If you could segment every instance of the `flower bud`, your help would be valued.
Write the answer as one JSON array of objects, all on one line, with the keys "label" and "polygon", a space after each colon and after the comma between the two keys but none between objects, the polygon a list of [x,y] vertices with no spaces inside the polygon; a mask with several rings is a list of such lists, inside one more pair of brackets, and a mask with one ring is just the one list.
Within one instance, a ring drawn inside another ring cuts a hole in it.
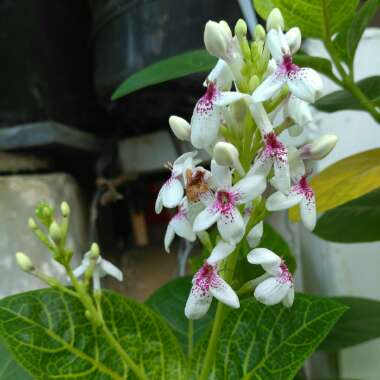
[{"label": "flower bud", "polygon": [[330,153],[337,143],[338,139],[336,135],[323,135],[312,142],[307,144],[300,148],[300,155],[301,159],[305,159],[318,160],[322,159]]},{"label": "flower bud", "polygon": [[98,244],[94,242],[95,243],[92,243],[90,250],[92,257],[99,257],[100,253],[100,249]]},{"label": "flower bud", "polygon": [[222,26],[216,22],[212,21],[208,21],[206,24],[204,34],[204,43],[207,50],[211,55],[221,58],[225,57],[228,47],[228,38],[227,36],[228,32],[226,31],[224,26]]},{"label": "flower bud", "polygon": [[236,23],[234,31],[235,31],[235,35],[240,39],[246,37],[247,33],[247,26],[246,22],[242,19],[239,19]]},{"label": "flower bud", "polygon": [[21,252],[17,252],[15,256],[16,256],[16,260],[20,268],[25,272],[31,272],[35,270],[35,268],[32,262],[29,257],[25,254]]},{"label": "flower bud", "polygon": [[301,33],[300,29],[297,27],[293,27],[285,34],[285,38],[290,48],[292,54],[295,54],[299,49],[301,45],[302,40]]},{"label": "flower bud", "polygon": [[284,30],[284,20],[280,10],[278,8],[274,8],[270,13],[267,19],[266,26],[267,31],[269,31],[272,29],[279,29]]},{"label": "flower bud", "polygon": [[34,219],[33,218],[29,218],[28,223],[29,228],[32,230],[36,230],[38,227]]},{"label": "flower bud", "polygon": [[191,128],[189,123],[184,119],[180,117],[173,115],[169,117],[169,124],[172,131],[177,138],[182,141],[188,141],[190,140],[190,136]]},{"label": "flower bud", "polygon": [[49,231],[49,233],[52,239],[55,243],[59,243],[61,239],[61,229],[59,225],[54,221],[50,226]]},{"label": "flower bud", "polygon": [[237,149],[233,144],[226,142],[219,142],[215,144],[213,152],[213,156],[217,164],[223,166],[227,166],[232,167],[236,169],[241,176],[245,174],[244,170],[241,165],[239,158],[239,153]]},{"label": "flower bud", "polygon": [[61,211],[63,217],[68,217],[70,213],[70,207],[67,202],[62,202],[60,207]]},{"label": "flower bud", "polygon": [[254,37],[255,41],[265,41],[266,35],[266,34],[265,30],[263,26],[259,24],[258,23],[255,27],[254,32]]}]

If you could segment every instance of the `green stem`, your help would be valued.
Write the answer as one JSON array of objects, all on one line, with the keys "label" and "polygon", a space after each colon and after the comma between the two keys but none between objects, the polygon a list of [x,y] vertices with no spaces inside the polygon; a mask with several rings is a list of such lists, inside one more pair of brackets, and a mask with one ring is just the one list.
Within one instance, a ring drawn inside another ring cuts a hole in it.
[{"label": "green stem", "polygon": [[[218,340],[224,319],[226,312],[228,308],[222,303],[218,301],[218,304],[213,324],[211,335],[209,340],[205,358],[203,363],[203,367],[200,375],[198,380],[206,380],[208,376],[214,361]],[[225,274],[224,278],[227,283],[230,283],[233,277],[237,260],[238,254],[240,249],[240,245],[238,245],[234,252],[229,256],[226,262],[225,270]]]},{"label": "green stem", "polygon": [[348,74],[343,67],[340,62],[340,58],[332,42],[331,38],[331,34],[330,27],[328,22],[328,18],[326,0],[321,0],[321,2],[323,13],[323,29],[324,35],[323,39],[326,49],[330,55],[332,60],[338,71],[342,79],[339,83],[356,98],[361,106],[380,124],[380,114],[376,108],[362,91],[355,83],[353,80],[353,73]]}]

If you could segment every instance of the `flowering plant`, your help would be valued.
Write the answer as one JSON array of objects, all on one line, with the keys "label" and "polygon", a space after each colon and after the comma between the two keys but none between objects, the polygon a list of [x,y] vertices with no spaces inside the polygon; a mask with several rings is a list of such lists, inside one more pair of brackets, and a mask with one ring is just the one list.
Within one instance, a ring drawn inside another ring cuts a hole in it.
[{"label": "flowering plant", "polygon": [[[317,223],[316,196],[309,179],[313,174],[314,162],[328,156],[337,143],[336,135],[316,135],[310,105],[321,97],[323,89],[321,78],[315,69],[298,65],[293,57],[301,47],[301,31],[297,26],[286,30],[281,10],[274,8],[268,16],[266,30],[260,25],[255,26],[253,42],[247,39],[247,24],[242,20],[237,21],[233,33],[225,21],[209,21],[205,26],[204,41],[207,51],[218,60],[204,82],[205,94],[196,102],[190,122],[179,116],[169,117],[170,128],[176,137],[191,144],[192,148],[168,165],[169,175],[157,195],[155,210],[160,214],[164,208],[177,209],[167,227],[163,245],[168,253],[176,236],[193,243],[198,240],[202,248],[201,258],[193,261],[194,277],[177,279],[161,288],[143,305],[101,288],[101,278],[108,274],[122,282],[123,273],[102,256],[98,245],[94,242],[77,268],[72,267],[73,252],[66,245],[70,213],[69,204],[62,202],[59,220],[50,205],[41,202],[36,209],[36,218],[29,221],[30,229],[52,253],[54,259],[66,270],[69,286],[40,271],[23,252],[17,252],[16,258],[22,270],[37,277],[52,288],[11,296],[0,301],[0,335],[18,362],[37,379],[279,379],[291,379],[301,375],[304,362],[316,350],[331,347],[337,339],[329,341],[329,332],[347,309],[344,304],[333,299],[295,293],[295,260],[287,245],[265,220],[271,213],[297,207],[303,224],[311,232]],[[303,133],[307,137],[303,144],[295,144],[293,138]]]}]

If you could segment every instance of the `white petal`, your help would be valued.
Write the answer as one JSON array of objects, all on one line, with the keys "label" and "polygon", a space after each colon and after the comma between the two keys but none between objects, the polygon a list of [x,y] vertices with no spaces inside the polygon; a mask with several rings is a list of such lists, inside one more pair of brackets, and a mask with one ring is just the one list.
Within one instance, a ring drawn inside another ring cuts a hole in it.
[{"label": "white petal", "polygon": [[248,253],[247,258],[248,262],[252,264],[266,265],[275,266],[279,266],[281,263],[281,258],[273,252],[271,250],[264,248],[258,248],[254,249]]},{"label": "white petal", "polygon": [[161,213],[162,209],[163,209],[162,196],[162,188],[161,188],[157,196],[157,198],[155,204],[155,211],[157,214]]},{"label": "white petal", "polygon": [[301,45],[302,40],[301,33],[300,29],[297,27],[291,27],[293,28],[289,29],[285,35],[285,38],[289,46],[292,55],[294,55],[299,49]]},{"label": "white petal", "polygon": [[209,205],[206,209],[199,213],[197,217],[195,218],[193,226],[193,231],[195,232],[199,232],[207,229],[216,222],[219,217],[220,213],[212,206],[214,205]]},{"label": "white petal", "polygon": [[291,193],[288,195],[286,195],[278,191],[269,196],[266,202],[266,206],[267,210],[272,211],[276,211],[288,209],[300,203],[303,198],[303,196],[299,194],[295,193]]},{"label": "white petal", "polygon": [[266,111],[264,107],[261,103],[253,103],[251,102],[249,106],[250,111],[254,119],[256,124],[260,130],[260,131],[263,136],[269,133],[273,132],[273,126]]},{"label": "white petal", "polygon": [[287,293],[285,297],[282,302],[285,307],[291,307],[293,305],[295,294],[294,290],[294,286],[292,286]]},{"label": "white petal", "polygon": [[191,120],[191,142],[193,146],[199,149],[206,148],[216,142],[218,136],[220,123],[221,119],[221,109],[210,101],[206,105],[201,98],[197,103],[194,110]]},{"label": "white petal", "polygon": [[198,286],[193,285],[186,303],[185,310],[185,314],[188,319],[196,320],[202,318],[206,314],[209,309],[212,299],[212,294],[208,291],[204,291],[197,287]]},{"label": "white petal", "polygon": [[278,64],[282,63],[283,57],[285,55],[290,55],[290,49],[287,41],[282,31],[278,29],[271,29],[268,33],[266,41],[268,47],[270,51],[272,56],[276,61]]},{"label": "white petal", "polygon": [[180,204],[184,194],[184,191],[183,186],[181,182],[178,178],[171,177],[163,186],[161,194],[163,207],[164,206],[168,208],[172,208],[177,206]]},{"label": "white petal", "polygon": [[275,176],[274,174],[277,189],[283,192],[288,192],[290,189],[290,175],[288,159],[287,154],[286,155],[282,155],[282,157],[280,158],[275,158],[274,161],[274,170]]},{"label": "white petal", "polygon": [[270,171],[272,167],[273,161],[271,157],[264,154],[261,154],[255,161],[250,170],[248,171],[247,176],[252,176],[257,175],[262,176],[266,178]]},{"label": "white petal", "polygon": [[253,175],[251,176],[247,176],[235,184],[232,189],[237,195],[237,204],[242,204],[247,203],[252,200],[261,195],[265,191],[266,187],[266,180],[264,176],[258,175]]},{"label": "white petal", "polygon": [[95,267],[93,273],[93,288],[95,292],[101,288],[100,279],[100,269],[97,267]]},{"label": "white petal", "polygon": [[316,222],[316,209],[315,198],[314,196],[310,196],[307,200],[304,196],[300,204],[300,213],[302,221],[306,228],[311,231],[315,228]]},{"label": "white petal", "polygon": [[171,225],[177,235],[187,240],[192,242],[195,241],[196,237],[195,233],[193,232],[192,227],[190,223],[184,215],[178,215],[178,214],[172,218],[169,224]]},{"label": "white petal", "polygon": [[230,211],[224,214],[220,214],[220,216],[217,221],[218,230],[223,240],[227,242],[232,244],[236,244],[241,241],[244,235],[245,231],[245,224],[243,218],[238,210],[233,206]]},{"label": "white petal", "polygon": [[88,266],[89,265],[86,265],[83,261],[80,266],[79,266],[73,271],[73,275],[77,278],[78,278],[83,275],[86,270],[87,270]]},{"label": "white petal", "polygon": [[107,274],[115,278],[119,281],[123,281],[123,275],[122,271],[109,261],[102,258],[99,265],[100,265],[100,276],[105,275]]},{"label": "white petal", "polygon": [[233,244],[227,243],[222,240],[220,240],[214,248],[211,253],[207,260],[208,264],[214,264],[222,260],[231,254],[234,250],[236,246]]},{"label": "white petal", "polygon": [[185,162],[190,158],[194,159],[197,154],[197,151],[193,151],[191,152],[187,152],[183,154],[176,159],[173,164],[173,173],[178,176],[183,173],[183,169],[182,167]]},{"label": "white petal", "polygon": [[205,208],[204,204],[200,201],[196,202],[188,202],[187,211],[187,217],[191,225],[193,225],[195,219],[201,211],[203,211]]},{"label": "white petal", "polygon": [[254,248],[258,246],[260,242],[263,235],[263,222],[260,222],[254,226],[248,234],[246,238],[250,247],[250,248]]},{"label": "white petal", "polygon": [[261,102],[265,101],[269,99],[279,91],[286,82],[286,76],[282,74],[278,69],[277,71],[267,77],[255,90],[252,95],[252,102]]},{"label": "white petal", "polygon": [[300,68],[300,69],[288,75],[287,83],[290,91],[293,94],[297,97],[305,101],[310,103],[314,103],[322,94],[323,86],[322,80],[318,73],[314,70],[310,68]]},{"label": "white petal", "polygon": [[300,99],[293,95],[291,95],[287,102],[287,113],[299,126],[304,127],[308,125],[312,120],[312,116],[310,108],[307,102]]},{"label": "white petal", "polygon": [[215,101],[214,104],[218,106],[226,106],[231,104],[235,102],[248,97],[248,95],[246,94],[234,91],[227,91],[225,92],[221,92],[220,94]]},{"label": "white petal", "polygon": [[254,297],[260,302],[266,305],[274,305],[280,303],[284,298],[288,292],[292,285],[290,282],[283,282],[278,278],[272,277],[265,280],[257,286],[254,292]]},{"label": "white petal", "polygon": [[228,188],[231,186],[232,180],[231,170],[226,166],[222,166],[217,164],[214,158],[211,162],[211,175],[212,173],[211,181],[212,185],[217,189],[222,188]]},{"label": "white petal", "polygon": [[[213,68],[209,74],[207,79],[212,82],[215,82],[218,89],[222,91],[229,91],[231,88],[233,80],[233,76],[231,71],[228,65],[223,59],[219,59],[217,63],[214,68]],[[207,86],[207,83],[204,83],[205,86]]]},{"label": "white petal", "polygon": [[305,175],[306,171],[305,165],[303,161],[300,157],[298,149],[294,147],[289,147],[288,155],[289,159],[289,163],[291,179],[296,182],[303,176]]},{"label": "white petal", "polygon": [[216,275],[214,280],[210,283],[210,293],[221,302],[233,308],[239,308],[240,304],[239,299],[235,292],[230,286],[229,284],[225,282],[222,278]]},{"label": "white petal", "polygon": [[167,227],[164,239],[164,244],[166,252],[169,253],[170,251],[170,246],[175,236],[175,232],[173,228],[170,223],[169,223]]}]

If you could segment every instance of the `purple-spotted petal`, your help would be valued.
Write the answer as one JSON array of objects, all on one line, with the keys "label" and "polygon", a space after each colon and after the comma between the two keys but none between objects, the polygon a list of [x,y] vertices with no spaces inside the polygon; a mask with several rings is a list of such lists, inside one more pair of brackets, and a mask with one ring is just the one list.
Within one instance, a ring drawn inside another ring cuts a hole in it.
[{"label": "purple-spotted petal", "polygon": [[214,104],[221,107],[222,106],[226,106],[245,98],[249,96],[246,94],[234,91],[227,91],[225,92],[221,92],[214,102]]},{"label": "purple-spotted petal", "polygon": [[224,240],[220,240],[215,246],[207,260],[208,263],[213,264],[214,264],[224,259],[231,254],[234,250],[236,246],[237,245],[229,243],[222,241]]},{"label": "purple-spotted petal", "polygon": [[175,207],[179,205],[183,198],[184,192],[183,186],[181,182],[178,178],[171,176],[165,183],[162,188],[161,194],[162,200],[162,205],[167,208],[171,208]]},{"label": "purple-spotted petal", "polygon": [[303,196],[302,195],[295,192],[291,192],[287,195],[283,194],[282,192],[278,191],[269,196],[266,202],[266,206],[267,210],[272,211],[278,211],[288,209],[300,203],[303,198]]},{"label": "purple-spotted petal", "polygon": [[236,195],[236,204],[244,204],[249,202],[259,196],[265,191],[266,187],[266,180],[264,176],[260,175],[253,175],[251,176],[247,176],[239,181],[233,186],[232,190]]},{"label": "purple-spotted petal", "polygon": [[216,274],[212,280],[210,284],[210,293],[221,302],[230,307],[235,308],[239,308],[240,306],[239,298],[229,284],[224,281],[221,277]]},{"label": "purple-spotted petal", "polygon": [[196,236],[189,221],[188,220],[184,211],[180,210],[171,220],[169,224],[170,224],[177,235],[187,240],[192,242],[196,240]]},{"label": "purple-spotted petal", "polygon": [[300,99],[293,95],[291,95],[288,100],[286,106],[286,114],[292,118],[296,124],[302,127],[307,126],[312,121],[312,117],[310,108],[307,102]]},{"label": "purple-spotted petal", "polygon": [[248,253],[247,258],[248,262],[252,264],[266,265],[275,266],[279,266],[281,263],[281,258],[273,252],[271,250],[264,248],[256,248],[254,249]]},{"label": "purple-spotted petal", "polygon": [[198,214],[194,221],[193,226],[193,230],[194,232],[198,232],[206,230],[216,222],[220,215],[220,211],[215,208],[213,203],[212,204],[208,206],[208,207]]},{"label": "purple-spotted petal", "polygon": [[240,242],[244,235],[245,231],[245,224],[243,218],[240,213],[235,207],[231,207],[227,212],[221,212],[219,217],[217,223],[218,230],[223,240],[227,242],[232,244],[236,244]]},{"label": "purple-spotted petal", "polygon": [[209,290],[205,290],[194,284],[191,290],[185,306],[185,314],[188,319],[196,320],[202,318],[206,314],[209,309],[212,300],[212,296]]},{"label": "purple-spotted petal", "polygon": [[212,69],[207,78],[209,82],[215,82],[217,88],[221,91],[229,91],[231,88],[233,80],[233,76],[231,71],[228,65],[223,59],[218,59],[217,63],[213,69]]},{"label": "purple-spotted petal", "polygon": [[252,102],[261,102],[265,101],[269,99],[279,91],[286,82],[286,76],[278,70],[274,73],[269,75],[255,90],[252,95]]},{"label": "purple-spotted petal", "polygon": [[281,279],[277,277],[272,277],[265,280],[257,286],[254,292],[254,297],[260,302],[268,306],[277,304],[281,302],[285,297],[292,286],[292,283],[288,282],[281,281]]},{"label": "purple-spotted petal", "polygon": [[290,189],[290,174],[289,167],[288,158],[287,154],[285,154],[280,157],[275,157],[274,162],[274,180],[276,184],[277,189],[278,189],[283,192],[288,192]]},{"label": "purple-spotted petal", "polygon": [[293,305],[295,295],[294,286],[292,286],[287,293],[285,297],[282,301],[282,302],[284,306],[289,308],[290,307]]},{"label": "purple-spotted petal", "polygon": [[270,155],[266,155],[263,151],[261,154],[256,160],[247,174],[247,177],[252,176],[262,176],[266,178],[272,168],[273,160]]},{"label": "purple-spotted petal", "polygon": [[310,68],[301,68],[288,74],[287,81],[288,86],[291,93],[297,97],[305,101],[310,103],[314,103],[322,94],[323,86],[322,80],[318,73],[314,70]]}]

